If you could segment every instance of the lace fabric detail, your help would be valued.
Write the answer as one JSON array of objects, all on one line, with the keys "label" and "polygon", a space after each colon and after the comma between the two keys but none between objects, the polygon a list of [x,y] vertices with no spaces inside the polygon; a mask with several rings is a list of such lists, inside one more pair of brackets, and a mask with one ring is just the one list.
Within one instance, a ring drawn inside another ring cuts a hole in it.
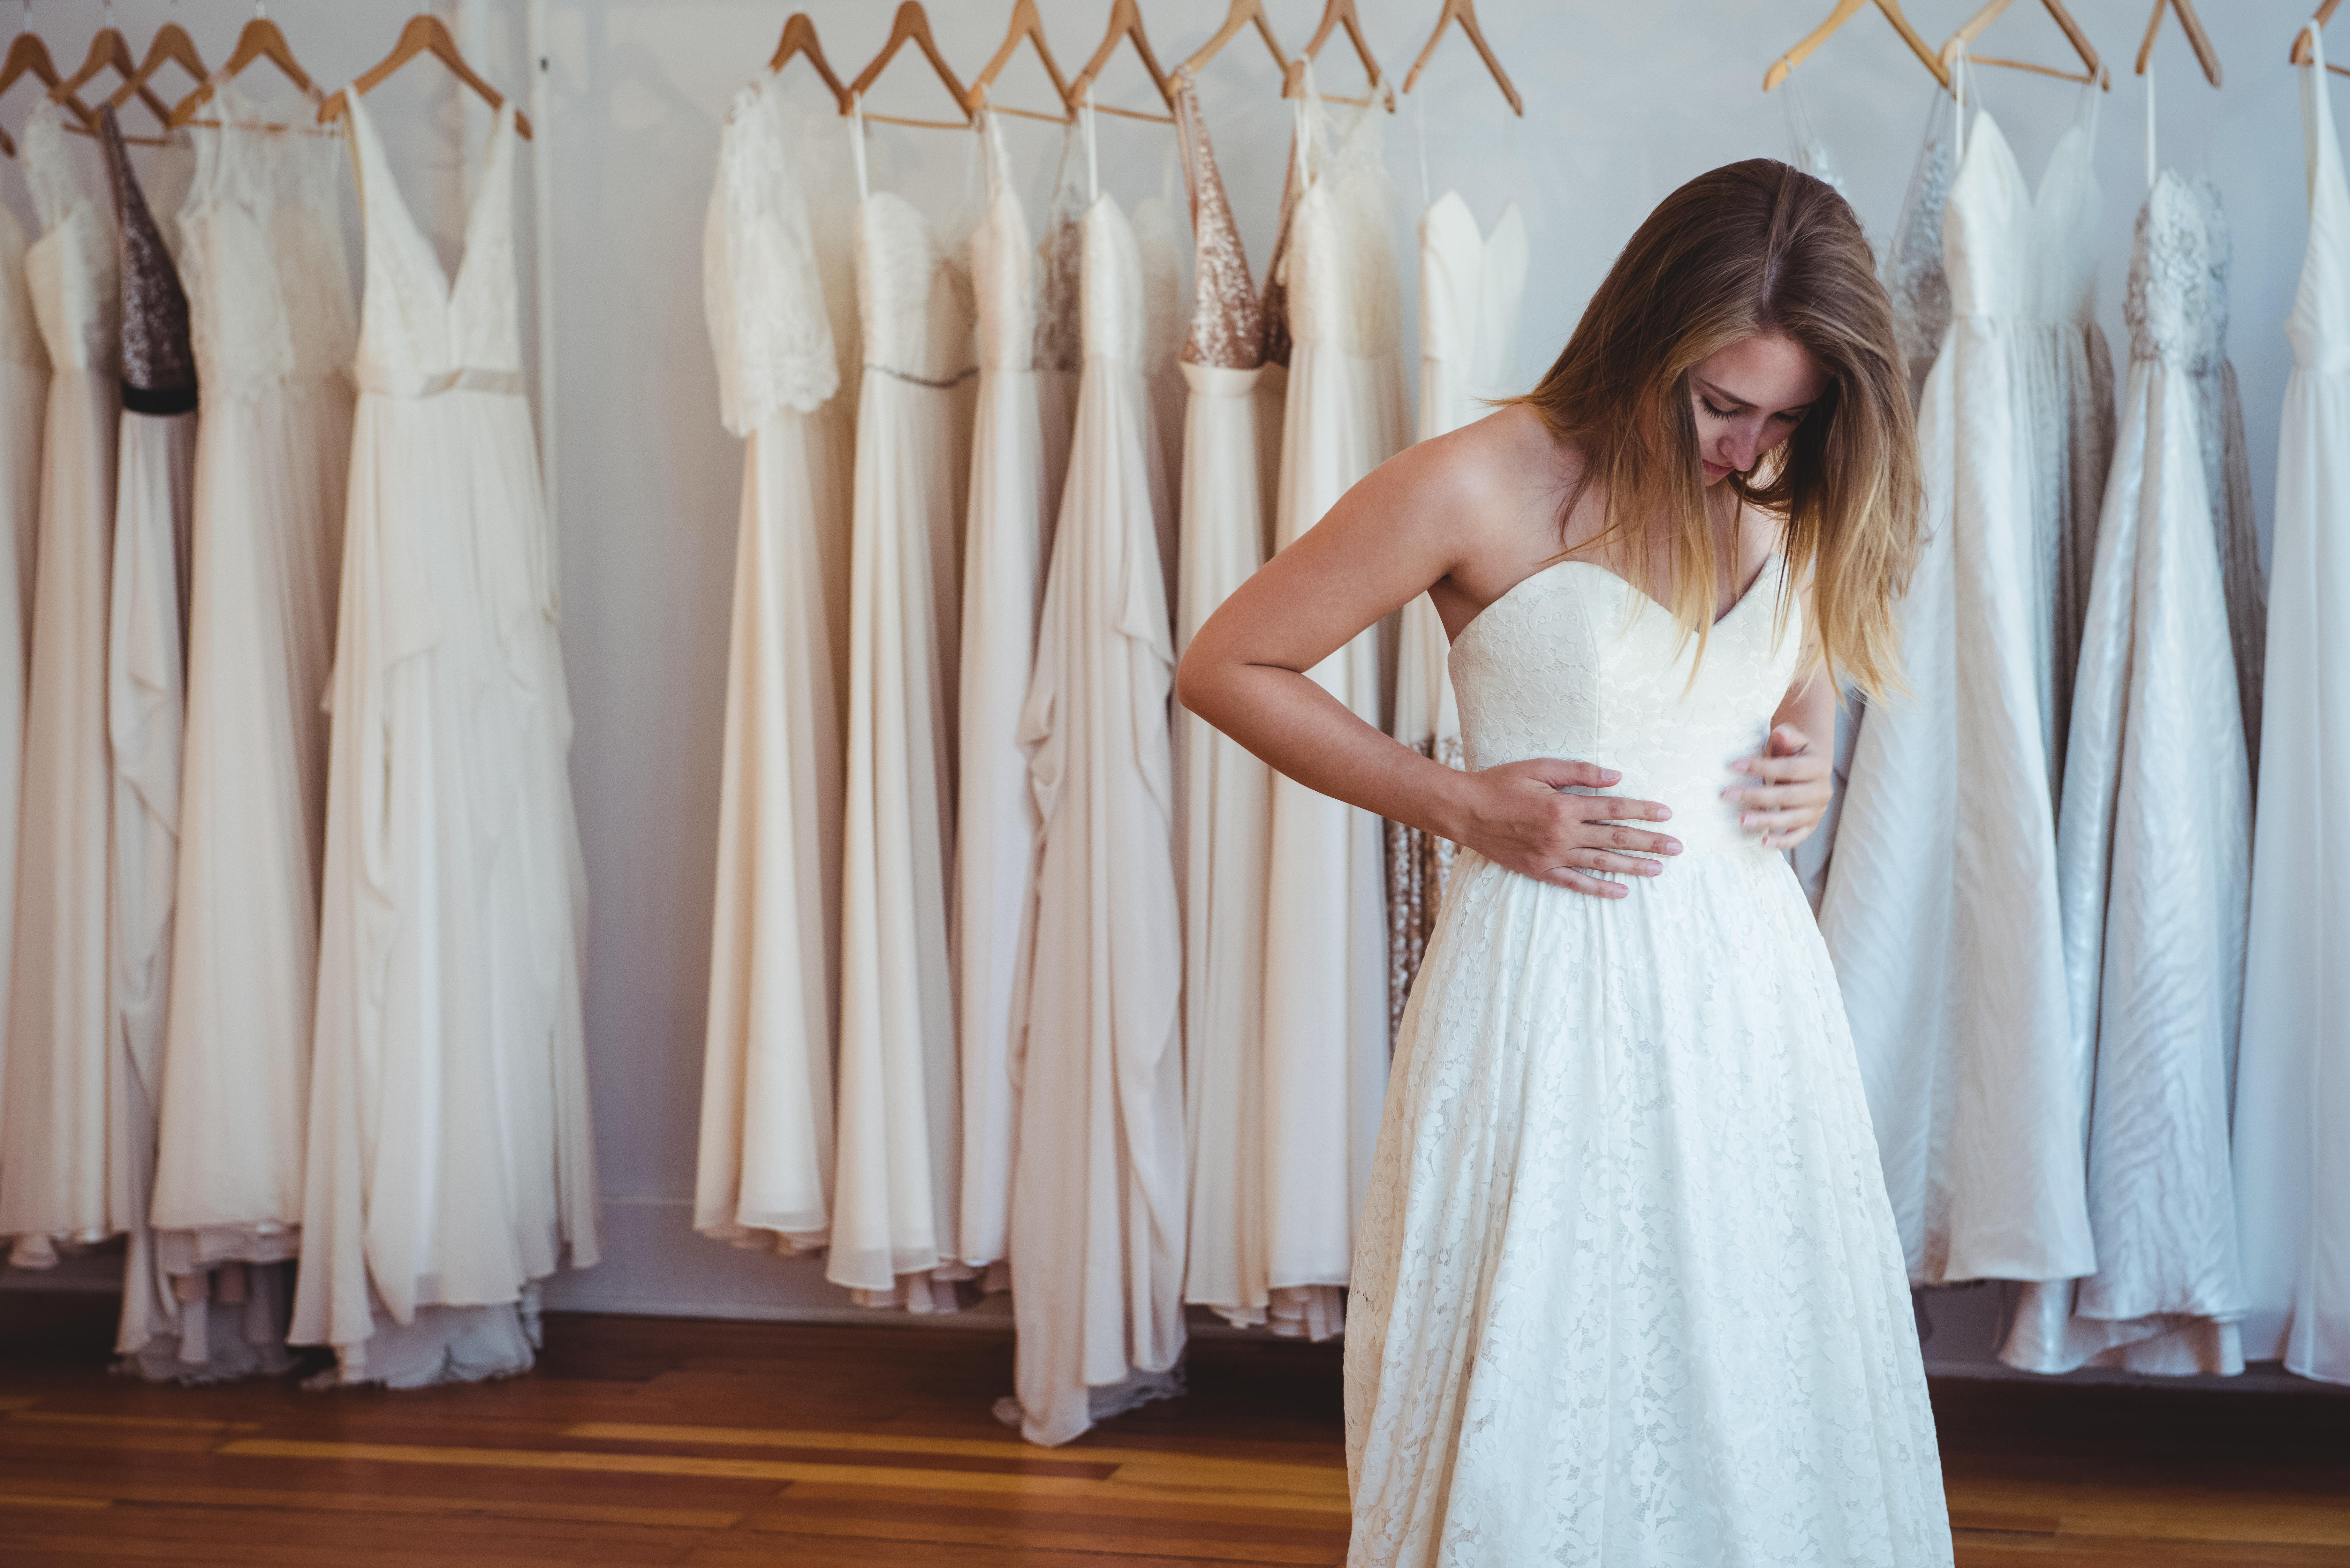
[{"label": "lace fabric detail", "polygon": [[1293,212],[1284,275],[1288,289],[1289,331],[1297,342],[1330,342],[1356,358],[1371,358],[1395,351],[1399,340],[1401,306],[1393,237],[1394,220],[1384,155],[1384,109],[1378,100],[1353,109],[1344,127],[1334,127],[1328,107],[1315,90],[1310,66],[1299,116],[1306,130],[1309,182]]},{"label": "lace fabric detail", "polygon": [[974,332],[975,297],[967,260],[942,248],[924,217],[900,196],[879,191],[864,201],[857,237],[864,368],[922,383],[943,386],[972,373],[976,368]]},{"label": "lace fabric detail", "polygon": [[1139,267],[1141,296],[1139,303],[1139,365],[1146,373],[1156,374],[1172,366],[1181,348],[1185,327],[1181,314],[1180,278],[1173,213],[1166,202],[1155,197],[1138,204],[1131,221]]},{"label": "lace fabric detail", "polygon": [[976,309],[979,362],[984,369],[1026,369],[1034,367],[1038,345],[1038,286],[1042,252],[1031,246],[1024,207],[1014,184],[997,114],[986,113],[982,126],[987,177],[988,204],[970,240],[970,265]]},{"label": "lace fabric detail", "polygon": [[1944,258],[1944,213],[1955,169],[1949,97],[1937,87],[1900,215],[1882,264],[1883,281],[1893,304],[1896,338],[1912,370],[1913,398],[1939,348],[1950,314],[1950,296]]},{"label": "lace fabric detail", "polygon": [[515,131],[511,101],[497,111],[465,230],[463,254],[453,280],[442,268],[430,240],[418,228],[393,180],[389,161],[361,95],[352,94],[347,118],[359,180],[365,239],[365,281],[357,358],[363,380],[369,372],[398,378],[431,376],[454,370],[520,371],[522,368],[513,218]]},{"label": "lace fabric detail", "polygon": [[1039,244],[1033,369],[1076,372],[1080,367],[1083,352],[1081,313],[1083,237],[1082,229],[1086,202],[1081,179],[1083,148],[1079,126],[1074,119],[1066,128],[1043,236]]},{"label": "lace fabric detail", "polygon": [[732,433],[746,437],[783,409],[810,413],[838,393],[847,351],[855,342],[847,193],[839,174],[847,155],[841,119],[793,103],[772,77],[746,85],[731,104],[722,135],[718,173],[705,218],[703,253],[705,316],[719,374],[722,421]]},{"label": "lace fabric detail", "polygon": [[56,368],[115,373],[120,338],[120,297],[117,243],[111,215],[92,195],[90,186],[75,170],[76,150],[68,147],[64,130],[65,108],[43,99],[29,110],[20,142],[20,159],[44,233],[26,251],[26,286],[50,361]]},{"label": "lace fabric detail", "polygon": [[126,392],[170,395],[185,400],[184,408],[193,408],[197,379],[189,317],[189,303],[175,265],[129,160],[116,113],[110,104],[101,107],[99,130],[121,240],[120,266],[121,310],[120,371]]},{"label": "lace fabric detail", "polygon": [[1253,369],[1264,361],[1266,317],[1250,274],[1242,241],[1200,109],[1196,82],[1180,69],[1171,78],[1180,148],[1183,156],[1195,241],[1193,314],[1180,357],[1185,362],[1241,369]]},{"label": "lace fabric detail", "polygon": [[206,400],[252,398],[289,383],[311,384],[348,373],[358,338],[358,317],[342,236],[341,195],[344,150],[330,139],[270,130],[309,112],[305,99],[259,105],[224,84],[213,101],[219,125],[188,127],[196,156],[196,174],[178,217],[180,270],[189,297],[194,353]]}]

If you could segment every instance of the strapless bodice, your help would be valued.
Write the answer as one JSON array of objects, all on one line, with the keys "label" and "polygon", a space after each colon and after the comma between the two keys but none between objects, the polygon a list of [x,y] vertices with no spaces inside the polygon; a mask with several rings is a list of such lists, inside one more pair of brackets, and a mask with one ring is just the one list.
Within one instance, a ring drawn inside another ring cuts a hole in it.
[{"label": "strapless bodice", "polygon": [[1474,618],[1453,643],[1448,663],[1457,693],[1467,766],[1475,771],[1536,757],[1584,761],[1621,771],[1622,780],[1607,794],[1662,802],[1674,812],[1668,830],[1690,855],[1760,846],[1720,793],[1731,783],[1730,762],[1760,747],[1795,671],[1802,643],[1799,607],[1790,602],[1781,614],[1783,565],[1774,558],[1710,633],[1693,680],[1690,670],[1698,649],[1667,609],[1613,572],[1586,560],[1561,561],[1523,579]]}]

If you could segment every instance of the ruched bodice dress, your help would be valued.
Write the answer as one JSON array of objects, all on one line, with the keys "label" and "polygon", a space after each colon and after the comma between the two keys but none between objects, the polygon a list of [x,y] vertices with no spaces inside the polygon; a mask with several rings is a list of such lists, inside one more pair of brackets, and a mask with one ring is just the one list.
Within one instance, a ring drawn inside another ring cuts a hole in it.
[{"label": "ruched bodice dress", "polygon": [[1584,759],[1622,771],[1615,794],[1665,802],[1684,852],[1613,900],[1538,882],[1462,851],[1403,1023],[1357,1258],[1347,1335],[1347,1431],[1356,1510],[1350,1563],[1461,1568],[1555,1563],[1586,1568],[1675,1568],[1690,1563],[1948,1565],[1950,1542],[1907,1281],[1833,970],[1793,870],[1721,801],[1730,760],[1760,745],[1796,670],[1802,628],[1773,562],[1714,628],[1692,681],[1693,643],[1662,607],[1598,565],[1571,559],[1527,577],[1464,628],[1450,654],[1471,770],[1537,757]]}]

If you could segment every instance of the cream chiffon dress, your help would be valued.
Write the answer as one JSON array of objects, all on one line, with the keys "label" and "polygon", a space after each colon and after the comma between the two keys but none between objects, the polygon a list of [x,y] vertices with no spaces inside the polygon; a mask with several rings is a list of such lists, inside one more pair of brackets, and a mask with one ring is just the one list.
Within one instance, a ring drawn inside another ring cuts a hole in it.
[{"label": "cream chiffon dress", "polygon": [[[1465,201],[1450,191],[1430,204],[1419,221],[1419,329],[1421,358],[1416,441],[1427,441],[1474,421],[1489,411],[1484,400],[1515,392],[1514,351],[1530,256],[1523,216],[1514,202],[1505,204],[1490,235],[1482,233]],[[1450,642],[1431,598],[1424,593],[1405,605],[1398,618],[1399,654],[1391,734],[1405,744],[1455,769],[1462,765],[1459,714],[1446,664]],[[1456,846],[1420,829],[1387,822],[1389,1009],[1391,1026],[1398,1028],[1449,877]]]},{"label": "cream chiffon dress", "polygon": [[194,449],[186,730],[180,787],[179,878],[153,1224],[164,1266],[183,1302],[183,1338],[198,1333],[209,1300],[253,1338],[255,1317],[271,1309],[276,1262],[299,1251],[329,730],[322,702],[331,669],[352,412],[349,368],[358,329],[340,226],[348,154],[336,140],[276,131],[298,104],[259,107],[226,86],[212,100],[220,124],[192,126],[198,167],[177,225],[204,407]]},{"label": "cream chiffon dress", "polygon": [[[1024,1436],[1042,1444],[1064,1443],[1101,1417],[1180,1389],[1186,1195],[1181,1043],[1182,926],[1174,848],[1175,782],[1171,737],[1174,453],[1161,434],[1152,379],[1171,377],[1180,328],[1175,244],[1165,203],[1145,202],[1130,224],[1115,202],[1097,193],[1083,221],[1083,369],[1031,687],[1020,726],[1040,818],[1034,963],[1027,1002],[1011,1216],[1016,1384]],[[1092,113],[1085,111],[1087,165],[1094,163]]]},{"label": "cream chiffon dress", "polygon": [[1047,567],[1068,460],[1077,385],[1079,232],[1083,198],[1076,130],[1066,132],[1042,246],[1032,239],[995,114],[983,127],[989,204],[969,243],[980,357],[962,594],[956,853],[951,943],[955,971],[962,1105],[961,1260],[978,1266],[1006,1258],[1032,929],[1040,820],[1019,725],[1032,675]]},{"label": "cream chiffon dress", "polygon": [[833,1175],[833,1056],[838,1012],[839,907],[853,407],[840,389],[856,338],[844,127],[831,111],[800,110],[771,77],[744,88],[729,110],[704,231],[705,305],[726,430],[746,440],[734,585],[694,1222],[703,1235],[788,1252],[820,1248],[828,1240]]},{"label": "cream chiffon dress", "polygon": [[[1380,819],[1279,775],[1272,782],[1263,1027],[1267,1281],[1278,1325],[1318,1338],[1337,1332],[1388,1073],[1389,1042],[1385,886]],[[1292,339],[1273,542],[1284,547],[1315,524],[1350,486],[1409,442],[1408,410],[1399,350],[1400,310],[1388,185],[1383,164],[1383,109],[1332,110],[1314,91],[1310,73],[1298,113],[1293,182],[1299,187],[1282,263]],[[1384,729],[1378,628],[1372,627],[1306,673],[1367,722]]]},{"label": "cream chiffon dress", "polygon": [[2350,651],[2342,618],[2350,602],[2350,186],[2333,117],[2322,37],[2310,27],[2313,60],[2300,68],[2310,218],[2306,254],[2285,331],[2294,353],[2282,417],[2245,980],[2232,1153],[2247,1309],[2241,1334],[2248,1359],[2277,1359],[2299,1376],[2350,1384],[2350,976],[2342,961],[2350,934],[2350,820],[2341,807],[2350,783]]},{"label": "cream chiffon dress", "polygon": [[[1264,929],[1272,770],[1243,746],[1188,711],[1176,711],[1177,828],[1183,899],[1185,1109],[1190,1183],[1185,1298],[1241,1326],[1265,1326],[1271,1304],[1265,1245],[1263,1037]],[[1267,321],[1201,113],[1196,84],[1180,70],[1170,78],[1189,185],[1195,247],[1193,319],[1179,361],[1189,392],[1181,455],[1175,646],[1178,660],[1201,626],[1268,556],[1287,368],[1267,358]]]},{"label": "cream chiffon dress", "polygon": [[401,201],[363,97],[350,95],[348,121],[365,229],[367,271],[355,378],[358,389],[335,660],[318,987],[299,1277],[291,1338],[338,1351],[332,1380],[410,1386],[515,1373],[532,1363],[536,1285],[565,1261],[584,1268],[598,1259],[597,1192],[578,995],[586,898],[566,765],[569,732],[549,533],[523,378],[512,226],[516,136],[511,102],[497,111],[453,282]]},{"label": "cream chiffon dress", "polygon": [[960,598],[977,368],[971,280],[963,257],[941,245],[925,219],[900,196],[867,188],[861,119],[850,141],[859,182],[856,254],[862,351],[853,488],[836,1176],[828,1277],[870,1305],[952,1311],[954,1280],[972,1277],[959,1243],[962,1104],[948,935],[953,845]]},{"label": "cream chiffon dress", "polygon": [[[13,957],[19,816],[26,770],[26,712],[40,496],[41,455],[50,366],[26,282],[26,236],[13,211],[0,204],[0,1096],[5,1096],[10,963]],[[5,1098],[0,1098],[0,1162],[5,1158]]]},{"label": "cream chiffon dress", "polygon": [[53,1264],[57,1242],[91,1242],[130,1229],[144,1195],[134,1193],[124,1142],[126,1075],[116,1068],[109,954],[112,763],[107,724],[108,623],[120,405],[118,240],[95,141],[66,137],[64,107],[43,100],[27,112],[19,155],[43,228],[26,254],[26,283],[53,371],[46,401],[5,1090],[0,1092],[0,1235],[16,1238],[11,1262],[23,1268]]}]

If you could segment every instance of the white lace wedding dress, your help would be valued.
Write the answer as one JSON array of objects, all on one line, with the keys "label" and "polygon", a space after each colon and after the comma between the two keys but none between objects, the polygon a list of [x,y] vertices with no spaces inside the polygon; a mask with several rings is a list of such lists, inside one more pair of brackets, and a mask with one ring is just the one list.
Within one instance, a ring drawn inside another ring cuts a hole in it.
[{"label": "white lace wedding dress", "polygon": [[2243,1366],[2235,1323],[2243,1312],[2228,1127],[2244,965],[2252,794],[2245,722],[2257,687],[2241,684],[2230,625],[2250,633],[2261,619],[2259,568],[2241,414],[2225,346],[2230,239],[2215,188],[2164,172],[2141,208],[2126,310],[2133,338],[2120,440],[2097,542],[2058,826],[2058,868],[2075,1053],[2095,1062],[2086,1181],[2097,1269],[2086,1279],[2024,1285],[2002,1359],[2033,1371],[2062,1372],[2092,1360],[2143,1371],[2235,1373]]},{"label": "white lace wedding dress", "polygon": [[[1277,774],[1273,783],[1264,962],[1265,1225],[1275,1329],[1318,1338],[1338,1331],[1357,1217],[1368,1176],[1389,1057],[1384,864],[1381,819]],[[1297,109],[1296,198],[1282,263],[1292,337],[1274,545],[1283,548],[1318,522],[1349,487],[1409,442],[1408,410],[1399,351],[1400,310],[1389,191],[1383,161],[1383,108],[1331,110],[1314,91],[1310,69]],[[1307,673],[1366,722],[1385,728],[1379,628],[1368,628]]]},{"label": "white lace wedding dress", "polygon": [[991,1264],[1006,1257],[1019,1101],[1021,1021],[1025,1012],[1040,819],[1019,719],[1029,692],[1045,588],[1074,424],[1079,351],[1080,151],[1074,126],[1065,133],[1043,244],[1033,241],[996,115],[983,126],[989,205],[970,242],[980,361],[962,581],[952,939],[962,1085],[962,1160],[959,1256],[970,1265]]},{"label": "white lace wedding dress", "polygon": [[2277,1358],[2300,1376],[2350,1384],[2350,976],[2341,961],[2350,924],[2350,834],[2341,805],[2350,785],[2345,749],[2350,742],[2350,650],[2342,618],[2350,603],[2350,187],[2330,105],[2323,38],[2309,27],[2314,61],[2300,67],[2310,221],[2306,253],[2286,331],[2294,355],[2282,412],[2264,696],[2233,1151],[2247,1307],[2241,1342],[2247,1358]]},{"label": "white lace wedding dress", "polygon": [[27,112],[19,154],[43,229],[25,256],[28,290],[53,370],[46,403],[11,978],[0,1138],[0,1238],[16,1238],[10,1261],[22,1268],[54,1264],[57,1242],[92,1242],[130,1228],[134,1208],[109,1093],[124,1080],[109,1068],[110,754],[104,695],[120,405],[118,240],[94,141],[66,136],[64,107],[43,100]]},{"label": "white lace wedding dress", "polygon": [[578,990],[586,898],[566,763],[570,731],[549,535],[522,366],[512,212],[517,139],[511,101],[496,113],[453,280],[403,203],[363,96],[349,95],[348,125],[365,230],[366,275],[355,377],[358,389],[335,660],[317,1013],[294,1343],[333,1345],[339,1366],[327,1379],[410,1386],[516,1373],[533,1360],[536,1284],[565,1262],[584,1268],[598,1260],[598,1199]]},{"label": "white lace wedding dress", "polygon": [[962,1104],[948,930],[953,847],[960,597],[977,370],[971,286],[964,257],[940,244],[923,215],[895,192],[866,190],[861,140],[851,141],[861,189],[856,254],[862,353],[854,467],[836,1171],[827,1280],[856,1291],[862,1304],[953,1311],[953,1281],[972,1277],[959,1247]]},{"label": "white lace wedding dress", "polygon": [[830,109],[799,109],[770,77],[743,89],[729,110],[704,230],[705,306],[726,430],[745,440],[728,676],[710,982],[693,1225],[706,1236],[787,1252],[821,1248],[828,1239],[833,1174],[833,1056],[837,1026],[853,394],[843,395],[857,341],[844,125]]},{"label": "white lace wedding dress", "polygon": [[1084,365],[1031,686],[1020,729],[1040,816],[1034,963],[1026,1004],[1011,1219],[1016,1383],[1024,1435],[1041,1444],[1065,1443],[1107,1415],[1180,1388],[1186,1193],[1181,1044],[1182,926],[1173,837],[1171,543],[1175,452],[1161,438],[1152,380],[1170,372],[1179,346],[1178,266],[1166,204],[1145,202],[1130,223],[1114,201],[1097,194],[1084,217],[1082,280]]},{"label": "white lace wedding dress", "polygon": [[1926,488],[1926,547],[1900,611],[1907,692],[1872,703],[1858,732],[1819,919],[1842,984],[1888,1189],[1913,1282],[2072,1279],[2094,1270],[2084,1170],[2089,1062],[2075,1049],[2064,964],[2054,834],[2062,579],[2076,535],[2089,527],[2110,453],[2099,446],[2102,344],[2085,312],[2083,237],[2097,209],[2086,119],[2059,138],[2036,202],[1991,116],[1975,116],[1943,214],[1950,320],[1919,402],[1918,436]]},{"label": "white lace wedding dress", "polygon": [[1744,832],[1720,796],[1727,760],[1761,743],[1797,665],[1802,628],[1771,563],[1714,628],[1692,683],[1689,643],[1666,610],[1600,566],[1574,559],[1527,577],[1464,628],[1451,654],[1469,768],[1555,755],[1621,769],[1620,794],[1667,803],[1684,852],[1618,902],[1539,883],[1462,851],[1404,1023],[1358,1248],[1347,1329],[1346,1386],[1355,1568],[1638,1568],[1809,1563],[1933,1568],[1952,1561],[1935,1439],[1903,1264],[1832,967],[1791,867]]},{"label": "white lace wedding dress", "polygon": [[153,1220],[167,1271],[180,1280],[190,1332],[209,1298],[246,1320],[262,1311],[271,1284],[242,1267],[292,1258],[299,1248],[329,731],[320,702],[331,672],[353,400],[348,370],[358,332],[340,224],[348,154],[336,140],[276,130],[305,109],[299,99],[263,109],[224,85],[213,100],[219,124],[190,126],[199,165],[177,225],[204,410],[196,438],[187,666],[188,719],[180,781],[179,879]]}]

